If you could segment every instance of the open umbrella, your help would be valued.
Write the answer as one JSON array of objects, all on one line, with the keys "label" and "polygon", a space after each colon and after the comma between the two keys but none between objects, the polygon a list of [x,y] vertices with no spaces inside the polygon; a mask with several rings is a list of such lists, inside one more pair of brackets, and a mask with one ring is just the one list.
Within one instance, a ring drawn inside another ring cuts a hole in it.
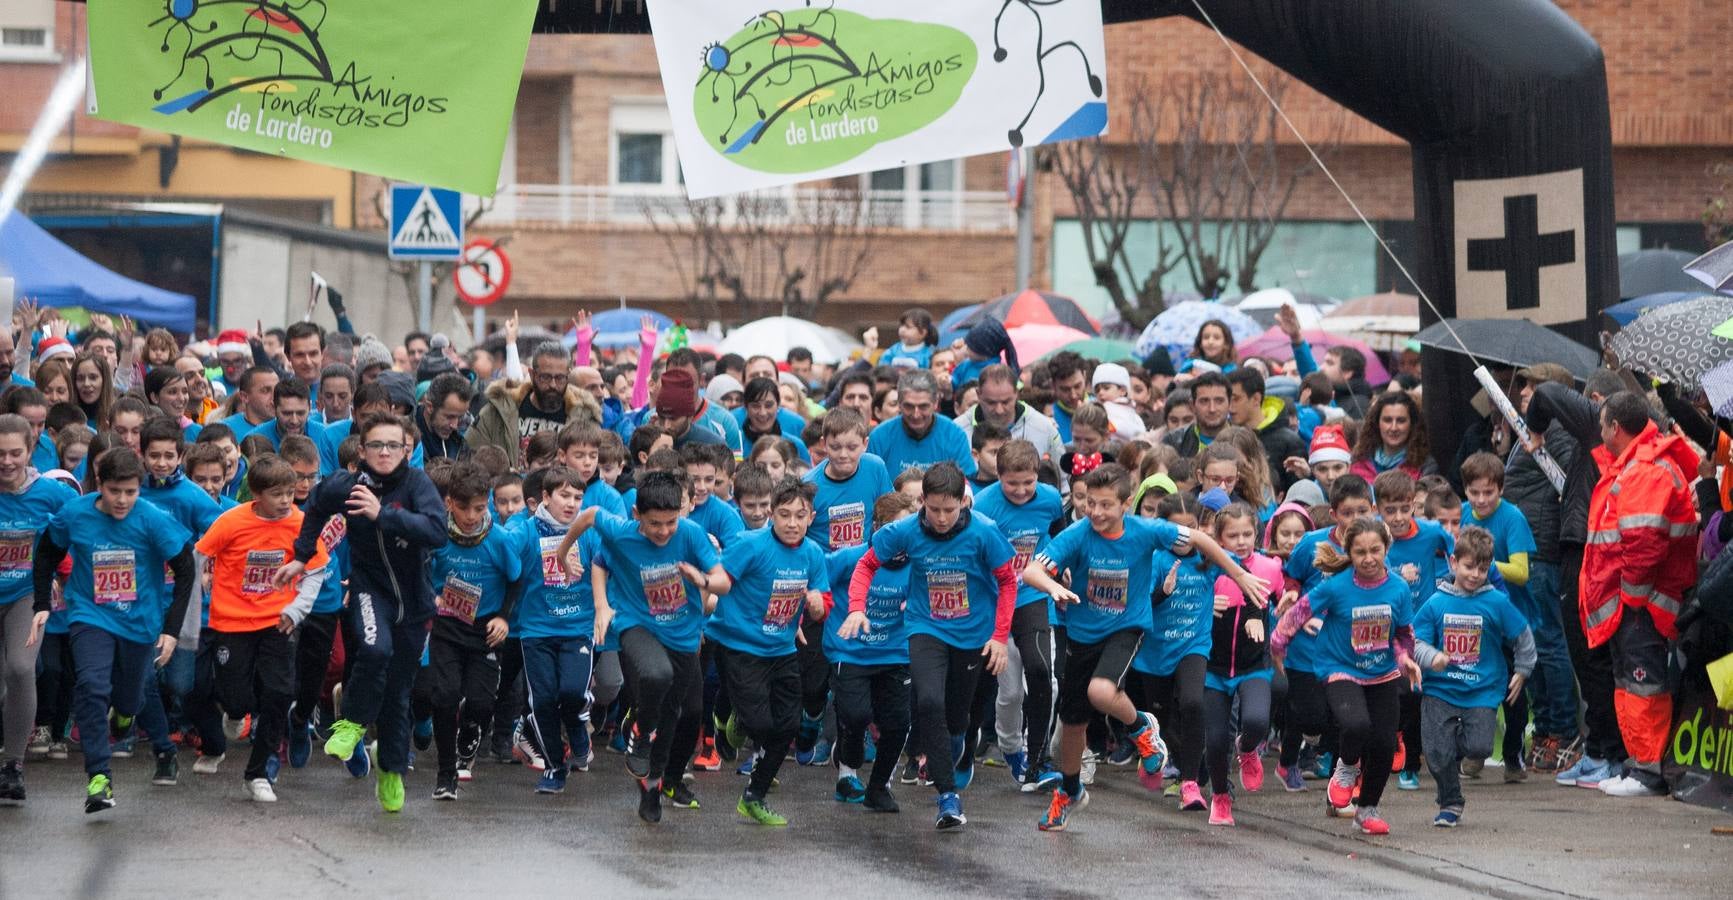
[{"label": "open umbrella", "polygon": [[1625,299],[1672,291],[1692,291],[1699,289],[1699,281],[1684,272],[1685,267],[1693,263],[1695,258],[1689,252],[1667,249],[1649,249],[1619,255],[1618,259],[1620,280],[1620,298]]},{"label": "open umbrella", "polygon": [[1049,356],[1062,351],[1072,351],[1083,357],[1105,362],[1127,359],[1136,360],[1135,345],[1130,341],[1107,338],[1087,338],[1058,347],[1043,356]]},{"label": "open umbrella", "polygon": [[1314,294],[1277,287],[1260,290],[1226,302],[1267,328],[1275,324],[1277,312],[1285,305],[1294,306],[1302,328],[1308,329],[1316,328],[1323,317],[1337,305],[1333,299]]},{"label": "open umbrella", "polygon": [[985,303],[966,316],[954,323],[954,327],[965,331],[975,323],[990,318],[1000,320],[1008,330],[1024,324],[1064,325],[1094,336],[1100,333],[1099,323],[1090,316],[1072,299],[1060,295],[1032,290],[1026,290],[1019,293],[1004,296]]},{"label": "open umbrella", "polygon": [[967,330],[961,323],[979,310],[985,304],[971,304],[958,308],[947,314],[936,326],[938,333],[940,346],[948,346],[956,339],[963,337]]},{"label": "open umbrella", "polygon": [[1616,354],[1621,364],[1694,388],[1703,375],[1720,364],[1733,360],[1733,341],[1711,333],[1719,326],[1733,318],[1733,297],[1708,295],[1655,309],[1628,324],[1609,341],[1609,350]]},{"label": "open umbrella", "polygon": [[[1390,382],[1390,375],[1377,356],[1367,344],[1350,336],[1324,331],[1313,330],[1301,332],[1314,351],[1314,357],[1319,357],[1331,347],[1344,346],[1351,347],[1362,353],[1366,361],[1365,376],[1369,384],[1380,385]],[[1278,327],[1272,328],[1250,341],[1239,344],[1236,349],[1241,360],[1256,356],[1286,362],[1293,359],[1292,344],[1287,334]]]},{"label": "open umbrella", "polygon": [[1090,339],[1092,335],[1067,326],[1051,324],[1026,324],[1007,329],[1007,333],[1016,349],[1019,360],[1035,360],[1054,352],[1066,345]]},{"label": "open umbrella", "polygon": [[1733,284],[1733,242],[1727,242],[1694,259],[1683,268],[1686,273],[1708,285],[1710,289],[1718,291],[1724,290]]},{"label": "open umbrella", "polygon": [[1607,317],[1620,326],[1626,325],[1649,310],[1704,296],[1704,292],[1700,289],[1686,291],[1670,291],[1633,298],[1612,305],[1602,310],[1602,315]]},{"label": "open umbrella", "polygon": [[[666,315],[645,309],[621,307],[594,313],[591,318],[591,326],[595,333],[593,343],[597,348],[637,347],[642,319],[647,315],[655,321],[659,333],[673,326],[674,320]],[[575,344],[576,336],[574,328],[566,331],[565,340],[568,346]]]},{"label": "open umbrella", "polygon": [[1524,319],[1447,319],[1423,329],[1414,338],[1419,344],[1454,353],[1466,354],[1485,362],[1493,362],[1520,368],[1548,361],[1562,365],[1579,380],[1585,380],[1599,365],[1600,355],[1594,350],[1572,340],[1557,332]]},{"label": "open umbrella", "polygon": [[775,316],[751,322],[733,330],[717,347],[723,353],[737,353],[743,356],[766,355],[779,360],[785,359],[789,350],[795,347],[804,347],[811,351],[816,362],[834,365],[843,362],[859,345],[849,346],[824,327],[810,321],[793,317]]},{"label": "open umbrella", "polygon": [[1136,342],[1134,350],[1139,358],[1145,357],[1158,346],[1166,346],[1176,362],[1189,355],[1200,327],[1207,321],[1214,319],[1225,323],[1236,342],[1253,339],[1267,328],[1236,308],[1212,301],[1184,301],[1171,306],[1155,318],[1144,330]]},{"label": "open umbrella", "polygon": [[1384,351],[1398,351],[1404,342],[1420,329],[1418,296],[1391,291],[1352,299],[1329,311],[1319,326],[1326,331],[1349,336],[1362,341],[1374,349]]},{"label": "open umbrella", "polygon": [[1701,386],[1715,415],[1724,418],[1733,418],[1733,361],[1720,364],[1700,377]]}]

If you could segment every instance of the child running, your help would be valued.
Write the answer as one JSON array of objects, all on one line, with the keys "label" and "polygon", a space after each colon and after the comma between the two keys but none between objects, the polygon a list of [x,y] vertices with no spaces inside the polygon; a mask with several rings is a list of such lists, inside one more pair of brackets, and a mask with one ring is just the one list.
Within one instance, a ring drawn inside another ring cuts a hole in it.
[{"label": "child running", "polygon": [[[110,765],[109,714],[111,706],[120,732],[131,730],[147,683],[154,683],[154,667],[166,665],[176,648],[196,577],[189,531],[152,504],[137,502],[144,469],[136,452],[118,446],[103,456],[95,468],[98,491],[67,503],[42,533],[33,562],[34,610],[32,646],[48,622],[55,569],[70,554],[74,566],[65,590],[75,674],[74,710],[89,781],[83,807],[88,815],[115,807]],[[163,588],[165,566],[175,574],[172,596]]]},{"label": "child running", "polygon": [[[1126,673],[1153,622],[1151,606],[1141,601],[1154,590],[1150,562],[1157,547],[1181,552],[1195,545],[1203,559],[1225,571],[1256,602],[1267,596],[1268,584],[1245,571],[1209,536],[1162,521],[1126,517],[1132,492],[1131,474],[1115,463],[1106,463],[1083,477],[1085,519],[1066,527],[1025,570],[1025,581],[1048,593],[1059,606],[1067,607],[1064,673],[1060,679],[1061,769],[1063,779],[1038,827],[1045,832],[1065,830],[1072,808],[1083,809],[1089,800],[1079,777],[1088,721],[1096,710],[1126,726],[1145,773],[1159,773],[1168,754],[1153,714],[1138,711],[1122,689]],[[1064,587],[1056,579],[1069,570],[1073,588]]]},{"label": "child running", "polygon": [[1403,678],[1417,685],[1421,673],[1412,653],[1408,586],[1387,570],[1390,536],[1382,521],[1359,518],[1348,524],[1343,535],[1346,557],[1330,546],[1319,547],[1315,563],[1320,571],[1332,576],[1307,592],[1281,619],[1270,648],[1280,662],[1293,635],[1302,629],[1316,637],[1314,673],[1323,683],[1330,712],[1340,731],[1335,769],[1327,789],[1326,815],[1353,818],[1363,834],[1388,835],[1389,826],[1376,809],[1392,770]]},{"label": "child running", "polygon": [[763,748],[735,810],[750,821],[767,826],[785,826],[787,819],[767,806],[765,800],[801,724],[802,678],[795,640],[802,609],[810,620],[823,622],[825,615],[823,589],[828,583],[824,552],[807,537],[815,488],[789,475],[773,491],[771,527],[743,534],[723,551],[722,566],[734,588],[721,598],[704,631],[708,640],[715,642],[717,670],[734,710],[727,722],[730,743],[740,747],[744,735]]},{"label": "child running", "polygon": [[210,638],[214,644],[214,685],[217,698],[231,723],[253,715],[251,751],[243,777],[248,798],[256,802],[275,802],[277,798],[266,768],[282,743],[295,686],[293,632],[311,610],[327,572],[328,557],[323,545],[317,545],[305,575],[296,582],[276,584],[273,576],[291,558],[304,515],[294,504],[297,474],[292,466],[274,454],[258,458],[248,470],[247,486],[254,499],[222,514],[195,545],[197,556],[211,560]]},{"label": "child running", "polygon": [[[1218,573],[1208,561],[1199,562],[1195,546],[1176,549],[1156,548],[1151,560],[1151,574],[1158,579],[1152,597],[1154,616],[1150,637],[1143,642],[1132,661],[1132,692],[1145,709],[1157,711],[1158,720],[1167,722],[1170,752],[1166,767],[1178,773],[1177,791],[1182,812],[1206,809],[1198,779],[1203,763],[1205,729],[1203,723],[1205,671],[1210,649],[1213,594]],[[1204,511],[1195,498],[1182,492],[1160,497],[1155,511],[1159,519],[1189,530],[1199,529]],[[1139,779],[1151,791],[1163,789],[1164,771],[1146,772],[1139,768]]]},{"label": "child running", "polygon": [[[1493,538],[1487,530],[1472,525],[1461,530],[1450,562],[1455,582],[1444,582],[1414,617],[1415,657],[1428,672],[1424,680],[1421,715],[1426,761],[1436,783],[1439,810],[1432,823],[1440,828],[1459,825],[1465,804],[1461,789],[1460,763],[1465,759],[1483,759],[1492,752],[1499,703],[1520,693],[1538,658],[1530,625],[1505,594],[1486,583],[1494,555]],[[1506,666],[1504,649],[1514,653],[1514,667]]]},{"label": "child running", "polygon": [[[1206,753],[1212,792],[1209,825],[1234,826],[1229,775],[1230,758],[1237,762],[1242,788],[1250,794],[1261,790],[1264,772],[1259,746],[1269,733],[1272,673],[1268,652],[1268,602],[1247,598],[1232,580],[1222,575],[1214,582],[1214,618],[1204,692]],[[1253,574],[1277,584],[1281,578],[1280,563],[1256,552],[1258,513],[1248,504],[1234,503],[1215,514],[1214,533],[1222,547]],[[1230,726],[1236,701],[1238,706],[1237,745]]]}]

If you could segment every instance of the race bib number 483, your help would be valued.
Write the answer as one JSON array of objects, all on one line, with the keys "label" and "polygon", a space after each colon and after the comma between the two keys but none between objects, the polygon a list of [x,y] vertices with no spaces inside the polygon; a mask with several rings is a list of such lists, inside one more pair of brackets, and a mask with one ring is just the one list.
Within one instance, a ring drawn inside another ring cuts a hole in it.
[{"label": "race bib number 483", "polygon": [[930,615],[936,620],[952,620],[964,618],[969,615],[969,604],[966,573],[955,571],[929,573],[928,578],[928,598]]},{"label": "race bib number 483", "polygon": [[1351,642],[1352,648],[1356,654],[1372,654],[1389,648],[1392,632],[1392,609],[1387,605],[1356,607],[1352,608]]}]

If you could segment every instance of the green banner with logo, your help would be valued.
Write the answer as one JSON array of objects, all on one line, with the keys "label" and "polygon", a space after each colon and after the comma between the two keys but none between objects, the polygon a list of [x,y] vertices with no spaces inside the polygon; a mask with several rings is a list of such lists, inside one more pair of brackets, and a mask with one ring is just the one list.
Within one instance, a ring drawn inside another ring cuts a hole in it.
[{"label": "green banner with logo", "polygon": [[103,0],[88,0],[90,55],[99,118],[343,168],[486,195],[494,193],[538,0]]}]

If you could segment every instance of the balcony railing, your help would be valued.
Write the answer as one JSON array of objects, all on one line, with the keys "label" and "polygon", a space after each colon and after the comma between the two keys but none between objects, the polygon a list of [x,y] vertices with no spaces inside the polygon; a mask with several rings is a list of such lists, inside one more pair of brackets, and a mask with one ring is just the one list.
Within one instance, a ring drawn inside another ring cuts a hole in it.
[{"label": "balcony railing", "polygon": [[[859,221],[886,228],[997,232],[1015,230],[1015,215],[1003,193],[994,191],[855,191],[813,188],[789,188],[758,191],[723,199],[722,222],[751,219],[754,223],[796,226],[821,221]],[[500,188],[479,223],[486,226],[647,224],[652,217],[665,223],[691,220],[691,208],[682,193],[628,186],[508,184]]]}]

